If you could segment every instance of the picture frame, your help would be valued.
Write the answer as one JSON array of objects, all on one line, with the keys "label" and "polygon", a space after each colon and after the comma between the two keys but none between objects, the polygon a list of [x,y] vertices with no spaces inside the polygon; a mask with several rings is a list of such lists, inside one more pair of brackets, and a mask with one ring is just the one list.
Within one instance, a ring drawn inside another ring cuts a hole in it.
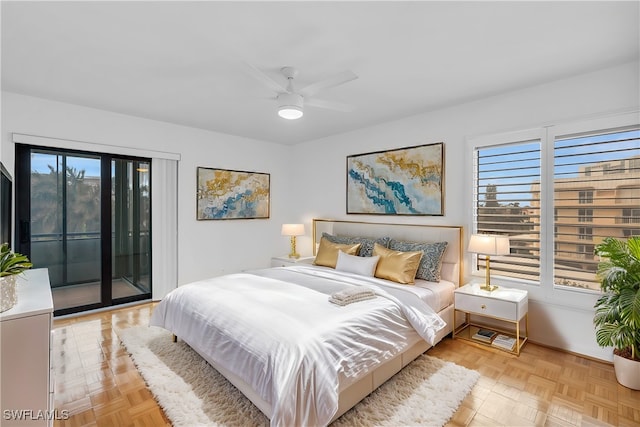
[{"label": "picture frame", "polygon": [[346,214],[386,215],[439,216],[444,215],[444,166],[444,142],[434,143],[347,156],[346,191]]},{"label": "picture frame", "polygon": [[202,167],[197,167],[197,220],[259,219],[266,219],[270,217],[270,174],[266,173]]}]

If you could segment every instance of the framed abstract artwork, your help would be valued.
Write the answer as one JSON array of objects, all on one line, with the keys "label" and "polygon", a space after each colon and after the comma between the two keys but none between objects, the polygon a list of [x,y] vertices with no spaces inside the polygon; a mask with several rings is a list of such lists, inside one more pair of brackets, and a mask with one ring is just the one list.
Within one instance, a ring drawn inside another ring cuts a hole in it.
[{"label": "framed abstract artwork", "polygon": [[444,215],[444,143],[436,143],[347,156],[347,214],[415,215]]},{"label": "framed abstract artwork", "polygon": [[264,218],[269,218],[270,212],[270,175],[266,173],[250,172],[220,169],[197,167],[197,220],[249,219]]}]

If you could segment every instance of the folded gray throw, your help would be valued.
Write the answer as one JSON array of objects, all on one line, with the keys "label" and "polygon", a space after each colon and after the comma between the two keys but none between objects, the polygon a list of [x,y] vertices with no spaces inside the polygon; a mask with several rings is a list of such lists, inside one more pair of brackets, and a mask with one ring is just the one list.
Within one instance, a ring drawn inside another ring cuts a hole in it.
[{"label": "folded gray throw", "polygon": [[351,287],[334,293],[329,297],[329,301],[332,303],[343,306],[353,303],[374,298],[376,297],[375,292],[371,289],[365,287],[361,287]]}]

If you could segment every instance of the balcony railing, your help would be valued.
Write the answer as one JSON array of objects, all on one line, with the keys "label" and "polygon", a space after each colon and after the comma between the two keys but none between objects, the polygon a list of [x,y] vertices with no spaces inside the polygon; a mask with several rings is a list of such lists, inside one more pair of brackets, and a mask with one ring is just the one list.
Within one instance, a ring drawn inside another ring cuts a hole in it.
[{"label": "balcony railing", "polygon": [[[64,255],[62,234],[32,234],[31,251],[31,259],[35,267],[48,269],[52,288],[83,284],[101,281],[101,241],[99,232],[92,233],[67,233],[66,250],[66,261]],[[145,270],[144,266],[149,266],[149,252],[140,252],[143,273]],[[113,278],[127,276],[126,272],[114,272]],[[140,237],[146,244],[148,240],[148,233],[144,232]],[[131,258],[132,250],[130,250],[124,257]],[[112,238],[112,247],[115,247],[115,234]],[[145,244],[141,244],[142,248],[149,246]],[[145,271],[148,275],[148,267]]]}]

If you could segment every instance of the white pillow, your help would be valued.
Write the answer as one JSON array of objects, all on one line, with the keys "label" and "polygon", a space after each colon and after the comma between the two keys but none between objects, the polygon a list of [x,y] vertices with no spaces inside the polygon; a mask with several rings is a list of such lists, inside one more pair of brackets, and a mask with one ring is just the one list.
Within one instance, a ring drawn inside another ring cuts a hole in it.
[{"label": "white pillow", "polygon": [[363,257],[347,254],[342,251],[339,251],[335,268],[337,270],[353,273],[369,277],[373,277],[375,272],[378,261],[380,257],[379,256]]}]

